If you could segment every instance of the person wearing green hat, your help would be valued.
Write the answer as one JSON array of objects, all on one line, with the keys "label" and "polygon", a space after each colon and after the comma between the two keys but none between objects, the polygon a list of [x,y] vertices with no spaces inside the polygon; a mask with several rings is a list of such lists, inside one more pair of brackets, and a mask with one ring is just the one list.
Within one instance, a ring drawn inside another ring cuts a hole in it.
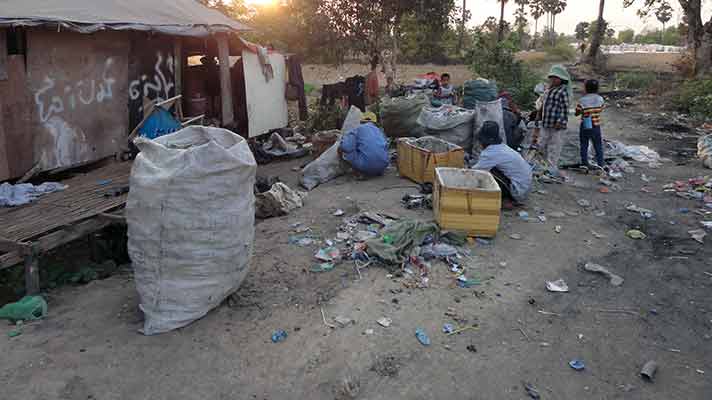
[{"label": "person wearing green hat", "polygon": [[555,65],[550,70],[548,75],[550,87],[545,94],[541,114],[541,120],[542,124],[540,145],[549,164],[549,167],[556,171],[558,170],[558,164],[562,146],[562,136],[567,129],[568,117],[568,113],[570,105],[570,97],[568,85],[571,80],[570,76],[564,66],[560,65]]}]

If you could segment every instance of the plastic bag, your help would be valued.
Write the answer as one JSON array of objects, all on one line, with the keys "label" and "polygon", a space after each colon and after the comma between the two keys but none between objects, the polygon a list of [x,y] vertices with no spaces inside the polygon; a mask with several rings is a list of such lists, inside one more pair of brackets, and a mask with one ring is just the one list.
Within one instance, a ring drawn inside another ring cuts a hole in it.
[{"label": "plastic bag", "polygon": [[712,134],[703,136],[698,139],[698,156],[702,162],[705,167],[712,169]]},{"label": "plastic bag", "polygon": [[467,153],[471,152],[473,136],[473,124],[475,116],[474,111],[459,107],[446,105],[436,108],[428,107],[424,107],[417,120],[418,124],[424,128],[427,135],[438,137],[446,141],[462,147]]},{"label": "plastic bag", "polygon": [[464,87],[464,99],[463,99],[465,108],[471,109],[475,109],[478,102],[490,102],[496,100],[497,96],[497,87],[496,82],[483,79],[477,79],[475,80],[465,82]]},{"label": "plastic bag", "polygon": [[130,181],[131,188],[126,207],[128,230],[128,249],[133,265],[136,285],[145,319],[142,334],[151,335],[165,332],[185,326],[205,315],[239,287],[247,273],[254,240],[255,201],[253,188],[255,183],[256,162],[246,140],[232,132],[224,129],[198,126],[191,126],[154,140],[139,138],[134,142],[141,151],[134,161]]},{"label": "plastic bag", "polygon": [[267,218],[281,216],[285,215],[295,209],[303,207],[303,200],[307,193],[292,189],[284,183],[277,182],[268,191],[256,194],[256,217],[261,218]]},{"label": "plastic bag", "polygon": [[413,96],[403,97],[385,98],[381,100],[380,109],[380,120],[386,135],[390,137],[419,137],[424,135],[423,130],[417,121],[422,109],[426,106],[430,104],[428,97],[423,94]]},{"label": "plastic bag", "polygon": [[504,127],[503,111],[501,98],[491,102],[477,102],[475,109],[476,113],[475,120],[474,138],[473,143],[478,143],[477,137],[481,128],[485,121],[493,121],[497,123],[499,127],[500,135],[502,139],[502,143],[507,143],[507,139]]},{"label": "plastic bag", "polygon": [[44,318],[47,314],[47,302],[40,296],[26,296],[16,302],[6,304],[0,308],[0,319],[6,319],[12,321],[29,321]]},{"label": "plastic bag", "polygon": [[[311,190],[320,184],[325,183],[345,173],[345,169],[341,162],[338,154],[338,150],[340,143],[340,137],[331,147],[324,152],[315,160],[307,165],[301,172],[300,183],[306,190]],[[349,111],[342,126],[341,133],[342,135],[358,127],[363,114],[358,108],[352,106]]]}]

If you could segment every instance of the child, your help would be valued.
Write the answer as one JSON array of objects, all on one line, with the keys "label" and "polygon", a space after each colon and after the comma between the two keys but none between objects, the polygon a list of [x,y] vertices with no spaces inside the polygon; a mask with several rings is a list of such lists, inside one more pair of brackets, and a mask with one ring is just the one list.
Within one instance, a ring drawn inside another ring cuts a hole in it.
[{"label": "child", "polygon": [[589,149],[589,141],[593,142],[596,155],[596,162],[600,167],[604,167],[604,163],[600,113],[603,111],[604,103],[604,99],[598,94],[599,86],[598,80],[585,80],[585,94],[579,101],[576,107],[576,116],[581,115],[580,136],[580,153],[583,166],[589,167],[588,151]]},{"label": "child", "polygon": [[545,94],[541,114],[542,127],[541,132],[540,146],[543,150],[546,158],[552,171],[558,172],[558,166],[562,145],[562,135],[567,130],[568,112],[570,104],[568,85],[570,81],[570,77],[564,66],[556,65],[551,68],[548,76],[550,85],[549,88]]},{"label": "child", "polygon": [[433,94],[434,98],[440,101],[444,105],[452,105],[456,103],[455,95],[455,91],[454,87],[450,83],[450,73],[443,73],[441,76],[439,88],[435,90]]}]

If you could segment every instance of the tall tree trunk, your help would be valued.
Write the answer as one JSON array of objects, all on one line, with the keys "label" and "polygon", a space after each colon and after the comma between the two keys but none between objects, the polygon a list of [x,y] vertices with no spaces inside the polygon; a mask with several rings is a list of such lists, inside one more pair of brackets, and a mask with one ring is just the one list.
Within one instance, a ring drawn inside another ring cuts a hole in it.
[{"label": "tall tree trunk", "polygon": [[504,38],[504,13],[506,0],[500,0],[501,5],[500,24],[499,24],[498,41],[501,42]]},{"label": "tall tree trunk", "polygon": [[665,26],[665,25],[664,21],[662,24],[661,39],[661,44],[664,45]]},{"label": "tall tree trunk", "polygon": [[597,28],[592,38],[591,45],[588,53],[587,62],[591,64],[595,67],[598,66],[596,62],[605,30],[603,14],[605,5],[605,0],[599,0],[599,12],[597,22]]},{"label": "tall tree trunk", "polygon": [[535,30],[532,42],[531,48],[536,48],[536,41],[538,30],[538,19],[540,18],[535,18]]},{"label": "tall tree trunk", "polygon": [[466,0],[463,0],[462,5],[462,18],[459,35],[457,47],[457,52],[458,56],[460,55],[463,47],[464,35],[465,35],[466,15]]},{"label": "tall tree trunk", "polygon": [[551,43],[552,47],[555,46],[556,40],[555,22],[556,14],[554,13],[552,13],[552,18],[551,37]]}]

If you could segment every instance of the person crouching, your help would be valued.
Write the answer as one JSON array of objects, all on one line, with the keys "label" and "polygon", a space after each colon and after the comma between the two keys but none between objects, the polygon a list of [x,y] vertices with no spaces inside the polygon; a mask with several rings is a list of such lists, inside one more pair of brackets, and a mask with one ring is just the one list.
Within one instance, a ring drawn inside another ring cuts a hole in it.
[{"label": "person crouching", "polygon": [[342,138],[338,150],[339,154],[344,161],[352,167],[357,177],[364,177],[382,176],[389,164],[388,144],[384,135],[380,129],[375,125],[376,117],[374,113],[368,112],[363,115],[360,126],[348,132]]},{"label": "person crouching", "polygon": [[521,203],[525,201],[532,187],[532,168],[522,156],[503,142],[500,133],[499,125],[493,121],[485,121],[479,133],[478,138],[483,150],[477,163],[473,169],[490,171],[500,187],[502,194],[503,208],[513,208],[513,203]]}]

